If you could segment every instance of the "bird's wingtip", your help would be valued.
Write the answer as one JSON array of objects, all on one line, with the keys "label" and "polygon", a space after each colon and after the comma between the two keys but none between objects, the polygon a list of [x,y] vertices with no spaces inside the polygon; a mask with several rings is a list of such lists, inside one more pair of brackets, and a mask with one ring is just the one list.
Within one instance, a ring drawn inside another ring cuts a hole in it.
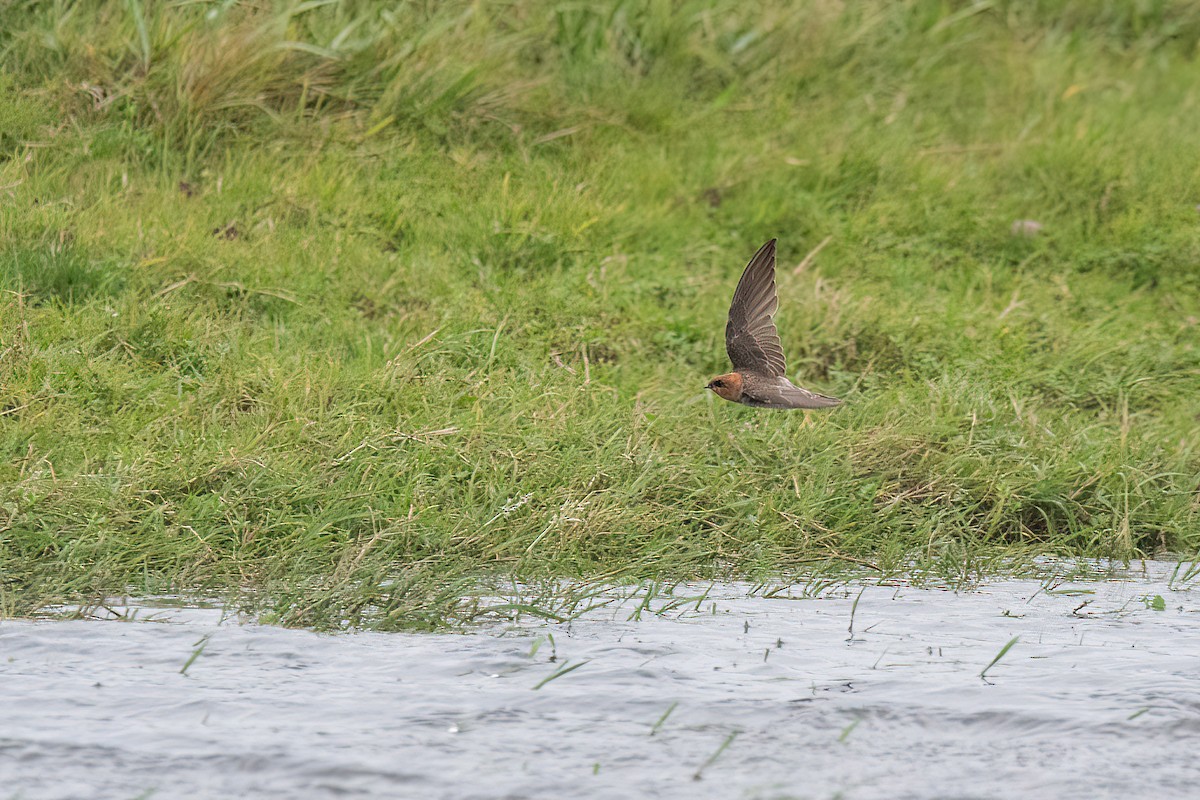
[{"label": "bird's wingtip", "polygon": [[765,256],[773,256],[776,249],[777,239],[773,237],[767,241],[760,247],[755,255],[756,258],[760,259]]}]

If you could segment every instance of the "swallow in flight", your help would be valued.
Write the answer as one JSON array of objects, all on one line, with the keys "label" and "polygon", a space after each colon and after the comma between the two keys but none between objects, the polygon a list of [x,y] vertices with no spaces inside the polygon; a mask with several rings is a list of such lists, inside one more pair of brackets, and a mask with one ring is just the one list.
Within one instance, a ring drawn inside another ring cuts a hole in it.
[{"label": "swallow in flight", "polygon": [[729,311],[726,329],[726,349],[733,366],[733,371],[713,378],[706,386],[723,399],[754,407],[782,409],[812,409],[833,407],[841,403],[840,399],[815,393],[791,383],[785,375],[786,363],[780,338],[773,320],[778,304],[775,281],[775,260],[776,240],[772,239],[761,247],[746,267],[735,290]]}]

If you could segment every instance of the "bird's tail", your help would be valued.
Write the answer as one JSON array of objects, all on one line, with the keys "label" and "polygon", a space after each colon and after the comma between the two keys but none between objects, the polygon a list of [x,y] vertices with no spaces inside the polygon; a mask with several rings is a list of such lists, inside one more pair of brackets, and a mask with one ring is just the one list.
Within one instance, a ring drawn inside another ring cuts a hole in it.
[{"label": "bird's tail", "polygon": [[806,409],[815,409],[835,407],[841,404],[843,401],[837,398],[816,393],[796,386],[794,392],[788,392],[791,396],[788,399],[795,403],[795,407]]}]

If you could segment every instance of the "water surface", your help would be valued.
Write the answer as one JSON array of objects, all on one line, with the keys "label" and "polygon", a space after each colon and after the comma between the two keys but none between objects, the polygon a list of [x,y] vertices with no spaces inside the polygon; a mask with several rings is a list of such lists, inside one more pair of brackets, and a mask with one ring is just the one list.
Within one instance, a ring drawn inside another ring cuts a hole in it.
[{"label": "water surface", "polygon": [[[1172,565],[1148,564],[1127,578],[1075,585],[1003,580],[967,593],[889,585],[844,588],[818,597],[748,597],[746,585],[691,586],[705,600],[636,616],[637,600],[598,609],[573,622],[488,627],[465,634],[322,634],[239,623],[216,609],[140,610],[137,622],[7,621],[0,623],[0,798],[622,798],[1071,798],[1200,796],[1200,606],[1195,592],[1170,580]],[[980,673],[1015,636],[1020,639],[981,679]]]}]

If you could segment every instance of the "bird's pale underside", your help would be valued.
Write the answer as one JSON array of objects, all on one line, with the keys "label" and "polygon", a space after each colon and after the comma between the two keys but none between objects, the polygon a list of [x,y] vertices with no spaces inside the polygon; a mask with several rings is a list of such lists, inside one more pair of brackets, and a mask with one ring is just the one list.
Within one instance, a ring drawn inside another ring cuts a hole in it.
[{"label": "bird's pale underside", "polygon": [[786,362],[781,343],[773,318],[778,306],[775,279],[775,253],[776,239],[772,239],[762,246],[746,267],[735,290],[729,311],[726,332],[726,349],[734,368],[732,372],[712,378],[707,387],[726,400],[756,407],[787,409],[807,409],[826,408],[838,405],[841,401],[794,385],[786,377]]}]

